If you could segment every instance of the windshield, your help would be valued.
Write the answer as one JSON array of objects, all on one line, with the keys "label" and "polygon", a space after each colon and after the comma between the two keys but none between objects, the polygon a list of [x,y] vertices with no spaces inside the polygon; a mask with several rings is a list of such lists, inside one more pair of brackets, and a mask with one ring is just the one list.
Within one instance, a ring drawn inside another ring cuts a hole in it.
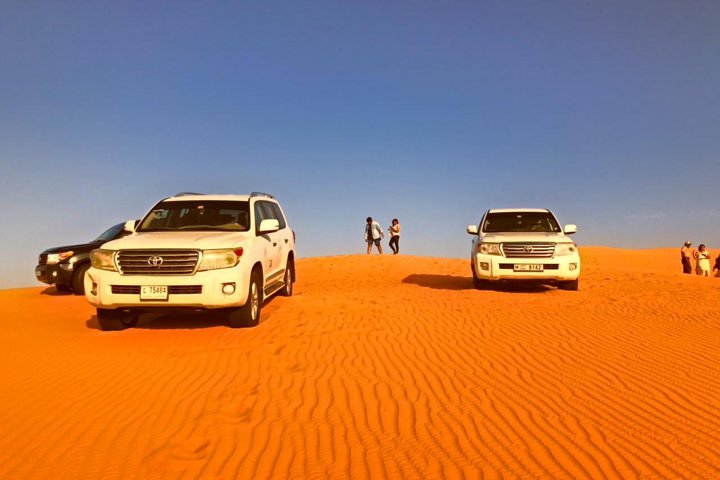
[{"label": "windshield", "polygon": [[561,229],[553,215],[548,212],[499,212],[495,213],[488,213],[481,230],[488,233],[507,232],[537,232],[560,233]]},{"label": "windshield", "polygon": [[178,230],[199,231],[203,230],[212,231],[249,231],[249,203],[245,201],[211,201],[196,200],[192,201],[172,201],[160,202],[142,221],[136,231],[174,231]]},{"label": "windshield", "polygon": [[93,241],[96,242],[107,242],[116,238],[119,233],[123,231],[124,227],[124,223],[120,223],[111,227],[104,232]]}]

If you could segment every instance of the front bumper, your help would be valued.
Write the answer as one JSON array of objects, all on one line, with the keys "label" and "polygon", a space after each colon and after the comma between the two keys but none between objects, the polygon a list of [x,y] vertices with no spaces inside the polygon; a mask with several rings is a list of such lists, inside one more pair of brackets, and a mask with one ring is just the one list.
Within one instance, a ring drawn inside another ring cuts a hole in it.
[{"label": "front bumper", "polygon": [[[141,309],[155,310],[162,308],[183,308],[212,309],[241,306],[245,304],[248,294],[249,274],[237,266],[232,268],[207,271],[185,276],[173,276],[121,275],[117,272],[113,272],[90,268],[85,278],[85,296],[94,307],[106,309]],[[140,289],[144,286],[155,286],[168,287],[168,298],[161,300],[149,300],[141,299]],[[223,293],[224,284],[235,284],[234,292],[230,294]]]},{"label": "front bumper", "polygon": [[69,285],[71,284],[74,271],[74,263],[59,263],[61,264],[41,265],[37,265],[35,269],[35,275],[37,280],[50,285],[57,284],[64,284]]},{"label": "front bumper", "polygon": [[507,258],[503,256],[478,254],[471,259],[474,273],[478,279],[489,280],[510,280],[567,281],[576,280],[580,274],[580,260],[578,254],[552,258]]}]

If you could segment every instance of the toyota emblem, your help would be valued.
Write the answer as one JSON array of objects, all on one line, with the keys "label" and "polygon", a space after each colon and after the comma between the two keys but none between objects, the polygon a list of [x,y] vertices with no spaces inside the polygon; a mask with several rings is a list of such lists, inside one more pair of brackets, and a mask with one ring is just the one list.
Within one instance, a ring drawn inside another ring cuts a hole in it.
[{"label": "toyota emblem", "polygon": [[148,257],[147,263],[152,266],[158,267],[162,265],[163,263],[163,258],[160,256],[153,256],[149,258]]},{"label": "toyota emblem", "polygon": [[524,247],[524,251],[527,253],[529,253],[533,252],[533,247],[528,245]]}]

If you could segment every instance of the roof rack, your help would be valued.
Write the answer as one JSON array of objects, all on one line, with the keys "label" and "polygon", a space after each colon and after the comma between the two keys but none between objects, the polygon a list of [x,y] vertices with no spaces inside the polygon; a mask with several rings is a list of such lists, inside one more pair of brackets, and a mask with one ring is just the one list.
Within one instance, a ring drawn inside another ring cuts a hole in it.
[{"label": "roof rack", "polygon": [[205,195],[201,193],[191,192],[180,192],[176,194],[173,196],[175,197],[187,196],[192,195]]},{"label": "roof rack", "polygon": [[252,192],[250,196],[253,197],[265,197],[273,199],[275,199],[275,197],[274,196],[264,192],[259,192],[255,191],[257,192]]}]

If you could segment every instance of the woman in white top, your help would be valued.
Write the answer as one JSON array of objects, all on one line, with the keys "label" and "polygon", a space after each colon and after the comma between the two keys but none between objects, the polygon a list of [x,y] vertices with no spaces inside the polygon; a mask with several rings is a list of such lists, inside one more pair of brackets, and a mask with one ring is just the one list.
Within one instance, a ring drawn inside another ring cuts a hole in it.
[{"label": "woman in white top", "polygon": [[398,254],[399,252],[400,225],[398,219],[394,218],[392,221],[392,225],[388,228],[391,236],[389,243],[390,248],[393,250],[393,254]]},{"label": "woman in white top", "polygon": [[710,276],[710,252],[706,250],[705,244],[701,244],[698,248],[697,255],[697,260],[698,274],[704,276]]}]

